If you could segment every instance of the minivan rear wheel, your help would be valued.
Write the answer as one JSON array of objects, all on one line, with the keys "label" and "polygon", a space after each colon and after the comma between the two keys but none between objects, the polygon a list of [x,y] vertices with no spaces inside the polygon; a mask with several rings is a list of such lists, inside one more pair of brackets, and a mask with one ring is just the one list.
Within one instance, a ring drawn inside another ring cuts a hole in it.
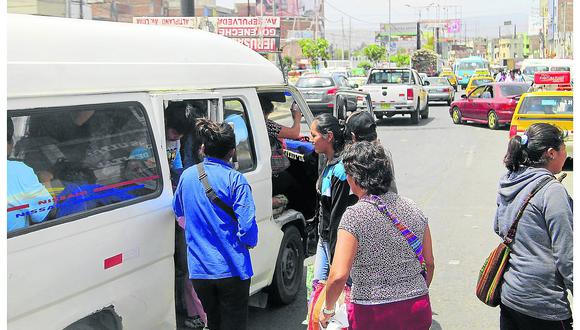
[{"label": "minivan rear wheel", "polygon": [[279,305],[284,305],[289,304],[294,301],[299,291],[303,276],[304,252],[301,235],[299,231],[296,227],[291,225],[284,230],[284,234],[278,256],[272,284],[270,286],[270,298],[273,303]]}]

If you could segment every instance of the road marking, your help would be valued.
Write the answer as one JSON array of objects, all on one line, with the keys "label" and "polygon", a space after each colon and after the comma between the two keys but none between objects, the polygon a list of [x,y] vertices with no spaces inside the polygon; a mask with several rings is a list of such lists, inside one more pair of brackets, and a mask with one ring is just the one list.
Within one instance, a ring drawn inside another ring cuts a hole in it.
[{"label": "road marking", "polygon": [[460,263],[460,261],[458,260],[449,260],[448,264],[451,265],[459,265]]},{"label": "road marking", "polygon": [[465,217],[473,217],[473,215],[471,214],[464,214]]},{"label": "road marking", "polygon": [[474,154],[475,145],[471,146],[470,150],[465,153],[467,153],[466,164],[465,166],[468,168],[470,168],[473,162]]}]

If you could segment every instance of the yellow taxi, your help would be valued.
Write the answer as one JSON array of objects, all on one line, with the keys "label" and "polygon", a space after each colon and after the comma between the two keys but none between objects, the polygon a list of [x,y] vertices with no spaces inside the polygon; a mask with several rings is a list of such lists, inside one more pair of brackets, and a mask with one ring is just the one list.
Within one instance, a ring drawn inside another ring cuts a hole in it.
[{"label": "yellow taxi", "polygon": [[457,79],[453,71],[449,70],[443,70],[439,75],[439,77],[446,77],[457,92]]},{"label": "yellow taxi", "polygon": [[485,69],[476,69],[473,75],[478,76],[491,76],[491,74],[489,70]]},{"label": "yellow taxi", "polygon": [[481,76],[473,75],[470,79],[468,84],[465,90],[465,94],[468,95],[477,87],[485,84],[494,82],[494,78],[490,76]]},{"label": "yellow taxi", "polygon": [[524,133],[528,127],[535,123],[547,123],[552,124],[558,127],[564,132],[565,136],[564,140],[568,156],[572,158],[573,146],[573,92],[569,91],[550,91],[546,92],[538,92],[526,93],[522,95],[515,110],[511,121],[510,132],[510,138],[516,135],[520,135]]},{"label": "yellow taxi", "polygon": [[570,80],[570,73],[556,72],[541,72],[534,75],[534,90],[542,90],[523,94],[520,99],[512,117],[509,135],[511,137],[524,133],[528,127],[535,123],[548,123],[557,126],[564,132],[565,136],[564,140],[568,157],[572,158],[573,154],[573,91],[561,90],[563,86],[569,86]]}]

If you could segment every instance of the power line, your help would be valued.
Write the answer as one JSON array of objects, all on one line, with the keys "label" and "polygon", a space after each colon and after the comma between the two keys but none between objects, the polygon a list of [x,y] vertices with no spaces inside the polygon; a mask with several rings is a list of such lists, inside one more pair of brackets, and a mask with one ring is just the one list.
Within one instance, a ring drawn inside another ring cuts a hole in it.
[{"label": "power line", "polygon": [[327,0],[325,0],[325,4],[329,5],[330,7],[343,14],[353,19],[354,20],[364,23],[371,24],[382,24],[379,22],[372,22],[363,20],[353,16],[345,12],[333,5]]}]

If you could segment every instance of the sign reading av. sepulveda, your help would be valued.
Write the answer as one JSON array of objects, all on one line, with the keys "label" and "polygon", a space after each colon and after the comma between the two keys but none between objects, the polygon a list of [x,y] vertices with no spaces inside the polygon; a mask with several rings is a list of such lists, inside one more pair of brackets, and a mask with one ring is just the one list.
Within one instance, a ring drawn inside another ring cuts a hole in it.
[{"label": "sign reading av. sepulveda", "polygon": [[258,52],[275,52],[279,50],[280,38],[280,17],[265,16],[263,17],[134,17],[132,22],[136,24],[159,25],[166,25],[193,28],[215,33],[231,38],[245,45]]}]

